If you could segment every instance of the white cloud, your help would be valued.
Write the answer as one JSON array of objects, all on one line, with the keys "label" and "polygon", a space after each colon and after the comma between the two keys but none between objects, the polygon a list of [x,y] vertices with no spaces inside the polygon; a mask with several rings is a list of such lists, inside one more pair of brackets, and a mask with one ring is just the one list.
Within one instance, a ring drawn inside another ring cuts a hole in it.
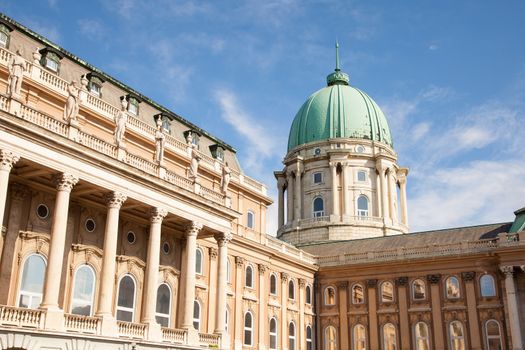
[{"label": "white cloud", "polygon": [[96,20],[92,19],[79,19],[77,22],[80,32],[86,36],[91,39],[100,39],[105,36],[107,31],[103,24]]},{"label": "white cloud", "polygon": [[415,125],[412,129],[412,137],[414,141],[418,141],[427,134],[430,129],[430,123],[426,122],[422,122]]},{"label": "white cloud", "polygon": [[51,24],[45,24],[35,20],[29,19],[24,21],[30,29],[39,34],[56,43],[60,42],[61,37],[59,29],[55,26]]},{"label": "white cloud", "polygon": [[434,51],[439,49],[439,46],[436,44],[430,44],[428,47],[429,50]]}]

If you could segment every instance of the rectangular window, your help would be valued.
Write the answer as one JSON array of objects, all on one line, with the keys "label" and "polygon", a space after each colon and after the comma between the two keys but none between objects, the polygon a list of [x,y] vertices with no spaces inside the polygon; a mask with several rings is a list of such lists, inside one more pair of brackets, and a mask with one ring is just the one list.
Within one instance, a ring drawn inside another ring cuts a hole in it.
[{"label": "rectangular window", "polygon": [[360,182],[366,182],[366,172],[364,171],[358,171],[357,176],[357,180]]},{"label": "rectangular window", "polygon": [[7,43],[8,37],[6,33],[2,32],[0,32],[0,46],[5,48],[7,47]]},{"label": "rectangular window", "polygon": [[322,183],[323,179],[323,173],[321,172],[317,172],[313,174],[313,180],[314,184],[318,184]]},{"label": "rectangular window", "polygon": [[58,62],[54,60],[49,58],[50,57],[46,57],[45,62],[46,68],[47,68],[55,72],[58,72]]},{"label": "rectangular window", "polygon": [[94,83],[90,83],[90,92],[97,97],[100,97],[101,95],[101,87],[98,85]]}]

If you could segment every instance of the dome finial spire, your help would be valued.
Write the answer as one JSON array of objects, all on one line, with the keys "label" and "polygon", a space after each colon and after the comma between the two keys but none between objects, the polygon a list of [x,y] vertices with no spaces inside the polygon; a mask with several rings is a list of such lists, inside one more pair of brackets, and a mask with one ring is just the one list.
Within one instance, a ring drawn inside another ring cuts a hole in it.
[{"label": "dome finial spire", "polygon": [[336,54],[336,66],[335,71],[340,71],[339,60],[339,44],[337,39],[335,44]]}]

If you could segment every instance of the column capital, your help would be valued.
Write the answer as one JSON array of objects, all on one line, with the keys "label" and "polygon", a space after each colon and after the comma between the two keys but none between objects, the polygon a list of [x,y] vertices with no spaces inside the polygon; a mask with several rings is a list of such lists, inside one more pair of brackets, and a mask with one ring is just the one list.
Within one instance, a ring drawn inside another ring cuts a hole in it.
[{"label": "column capital", "polygon": [[514,273],[514,266],[510,265],[506,266],[500,266],[500,270],[507,278],[509,277],[513,277]]},{"label": "column capital", "polygon": [[277,185],[278,189],[283,189],[285,185],[286,181],[285,177],[283,176],[279,176],[277,179]]},{"label": "column capital", "polygon": [[376,287],[377,285],[378,280],[376,279],[370,279],[366,281],[368,287]]},{"label": "column capital", "polygon": [[54,176],[54,182],[58,191],[64,191],[71,192],[72,188],[78,183],[79,179],[77,176],[67,173],[59,173]]},{"label": "column capital", "polygon": [[306,280],[303,278],[299,278],[299,285],[300,289],[305,288],[306,284]]},{"label": "column capital", "polygon": [[269,268],[268,266],[263,264],[259,264],[258,267],[259,273],[262,275],[264,275]]},{"label": "column capital", "polygon": [[235,258],[236,265],[239,267],[243,267],[244,263],[245,263],[245,259],[241,257],[237,256]]},{"label": "column capital", "polygon": [[408,283],[408,277],[404,276],[402,276],[395,279],[395,284],[398,286],[406,286]]},{"label": "column capital", "polygon": [[161,223],[168,213],[167,210],[161,208],[155,207],[150,209],[150,222],[153,224],[157,223]]},{"label": "column capital", "polygon": [[347,281],[340,281],[336,283],[337,288],[341,290],[346,290],[348,288],[349,282]]},{"label": "column capital", "polygon": [[197,236],[200,230],[202,230],[203,226],[203,224],[199,222],[194,221],[186,227],[186,236]]},{"label": "column capital", "polygon": [[109,208],[116,209],[120,209],[123,203],[127,200],[127,196],[119,192],[112,191],[108,193],[107,193],[105,197],[106,203]]},{"label": "column capital", "polygon": [[288,274],[283,272],[282,274],[281,272],[281,279],[283,283],[286,283],[288,281],[289,277],[289,275]]},{"label": "column capital", "polygon": [[11,198],[14,200],[22,201],[30,192],[29,188],[26,186],[22,184],[18,183],[13,183],[9,185],[9,189],[11,193]]},{"label": "column capital", "polygon": [[215,239],[219,247],[222,247],[227,245],[233,238],[233,234],[228,232],[221,232],[214,235],[214,239]]},{"label": "column capital", "polygon": [[472,282],[475,278],[475,274],[476,275],[474,271],[470,271],[466,272],[462,272],[461,275],[463,280],[468,282]]},{"label": "column capital", "polygon": [[431,274],[427,275],[427,281],[431,284],[438,284],[440,282],[441,278],[441,274]]},{"label": "column capital", "polygon": [[5,170],[10,171],[16,162],[18,162],[20,158],[19,155],[16,154],[10,151],[4,150],[0,150],[0,170]]},{"label": "column capital", "polygon": [[214,260],[217,258],[218,254],[218,250],[215,248],[211,247],[210,249],[209,247],[209,254],[211,259]]}]

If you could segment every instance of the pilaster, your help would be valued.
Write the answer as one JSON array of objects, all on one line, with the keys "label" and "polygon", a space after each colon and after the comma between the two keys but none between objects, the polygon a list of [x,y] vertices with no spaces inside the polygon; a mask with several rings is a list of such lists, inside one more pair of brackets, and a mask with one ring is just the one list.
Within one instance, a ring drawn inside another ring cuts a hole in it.
[{"label": "pilaster", "polygon": [[439,274],[432,274],[427,276],[427,280],[430,284],[432,317],[432,322],[434,341],[434,346],[436,350],[445,350],[445,336],[444,331],[443,318],[441,308],[441,295],[440,291],[441,275]]}]

